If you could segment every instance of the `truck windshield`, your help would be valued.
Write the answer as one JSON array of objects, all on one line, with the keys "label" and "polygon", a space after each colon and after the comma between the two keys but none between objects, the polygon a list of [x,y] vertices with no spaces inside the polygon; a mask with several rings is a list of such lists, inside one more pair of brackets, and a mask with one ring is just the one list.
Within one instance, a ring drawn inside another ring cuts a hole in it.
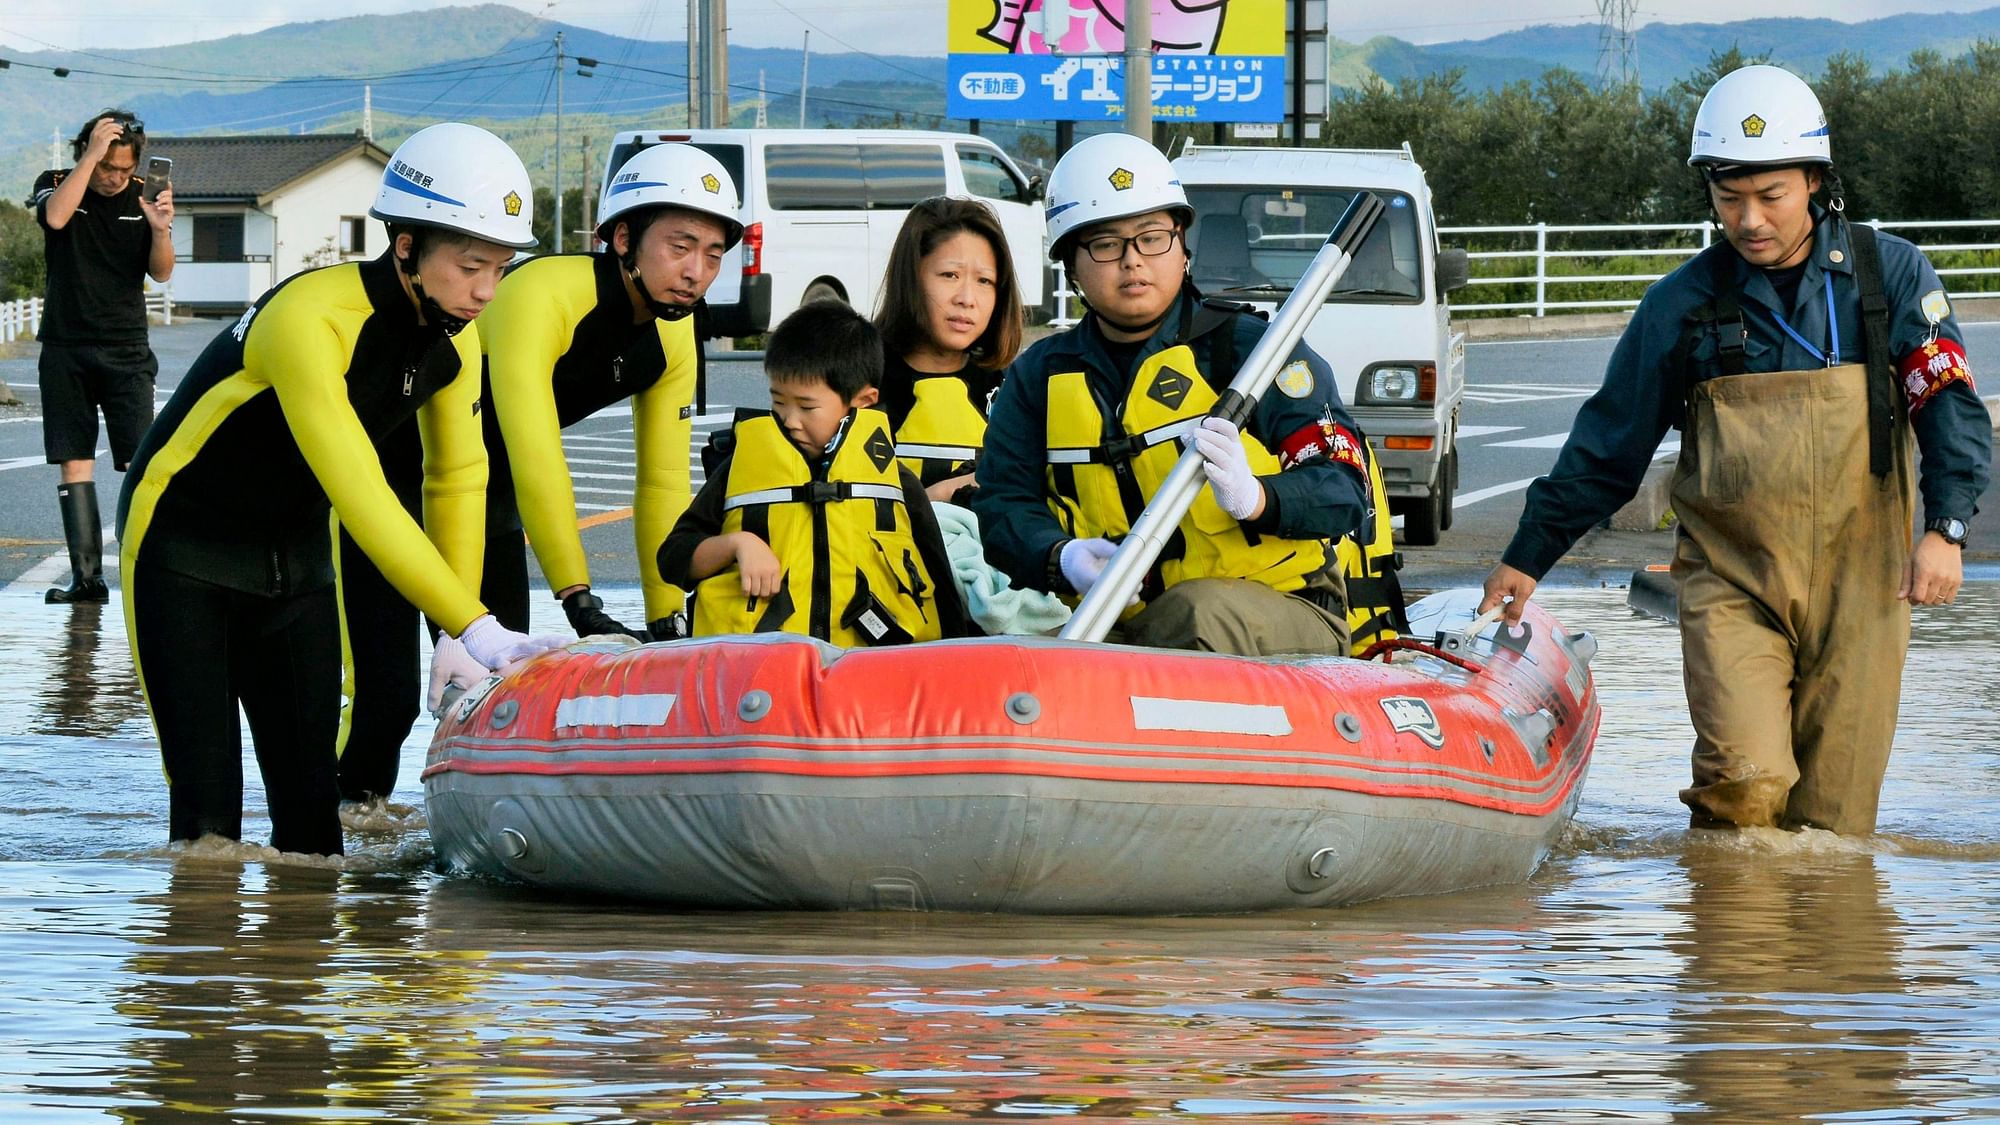
[{"label": "truck windshield", "polygon": [[[1198,218],[1189,236],[1194,282],[1206,293],[1288,292],[1296,283],[1355,194],[1355,189],[1190,186],[1187,193]],[[1415,303],[1422,299],[1424,258],[1412,199],[1407,194],[1377,190],[1387,208],[1328,300],[1348,302]]]}]

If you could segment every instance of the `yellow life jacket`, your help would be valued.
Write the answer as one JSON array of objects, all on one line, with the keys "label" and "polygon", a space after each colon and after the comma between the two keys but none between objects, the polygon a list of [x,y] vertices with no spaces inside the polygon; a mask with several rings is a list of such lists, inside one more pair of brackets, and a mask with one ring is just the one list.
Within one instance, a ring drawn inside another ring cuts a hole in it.
[{"label": "yellow life jacket", "polygon": [[[1150,356],[1136,372],[1117,421],[1122,433],[1107,439],[1103,409],[1083,372],[1056,374],[1049,381],[1047,419],[1049,505],[1072,536],[1119,539],[1127,532],[1180,456],[1178,438],[1210,411],[1218,397],[1198,368],[1191,349],[1183,343]],[[1326,541],[1286,539],[1250,532],[1217,504],[1210,489],[1201,489],[1156,566],[1161,589],[1198,577],[1239,577],[1261,582],[1283,592],[1295,592],[1328,562]],[[1342,538],[1333,549],[1338,568],[1347,580],[1352,653],[1358,654],[1376,642],[1396,636],[1403,614],[1387,499],[1372,447],[1365,447],[1374,516],[1355,538]],[[1281,467],[1277,457],[1246,430],[1240,433],[1251,471],[1258,476],[1274,475]]]},{"label": "yellow life jacket", "polygon": [[1392,541],[1391,515],[1381,472],[1372,445],[1363,442],[1371,491],[1372,514],[1354,536],[1341,538],[1336,545],[1336,558],[1345,580],[1348,605],[1347,618],[1351,633],[1350,653],[1358,656],[1379,641],[1392,639],[1408,628],[1401,587],[1395,571],[1401,565]]},{"label": "yellow life jacket", "polygon": [[975,459],[983,445],[986,420],[969,396],[965,382],[954,374],[919,378],[914,383],[914,404],[896,433],[897,453],[905,465],[922,480],[929,482],[960,474],[967,463]]},{"label": "yellow life jacket", "polygon": [[734,565],[697,584],[691,629],[695,636],[780,631],[808,634],[842,647],[939,639],[942,631],[932,583],[912,533],[887,416],[876,409],[857,410],[822,479],[772,418],[764,415],[739,422],[725,490],[723,534],[749,530],[768,543],[784,568],[780,592],[766,599],[746,596]]},{"label": "yellow life jacket", "polygon": [[[1047,396],[1047,477],[1050,508],[1073,537],[1123,537],[1181,456],[1177,440],[1209,412],[1218,397],[1197,367],[1192,349],[1181,343],[1148,357],[1134,374],[1126,400],[1111,419],[1090,387],[1085,371],[1051,375]],[[1325,567],[1327,545],[1324,541],[1284,539],[1249,531],[1218,505],[1209,489],[1201,489],[1156,564],[1162,588],[1205,576],[1254,579],[1284,593],[1301,589],[1307,577]],[[1279,472],[1278,458],[1246,430],[1240,435],[1252,473],[1262,476]]]}]

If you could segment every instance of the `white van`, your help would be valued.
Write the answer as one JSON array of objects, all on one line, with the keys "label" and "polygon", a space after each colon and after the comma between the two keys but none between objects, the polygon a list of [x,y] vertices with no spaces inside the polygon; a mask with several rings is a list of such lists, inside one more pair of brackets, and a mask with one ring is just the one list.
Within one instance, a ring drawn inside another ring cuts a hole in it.
[{"label": "white van", "polygon": [[1387,208],[1305,336],[1343,380],[1343,400],[1376,449],[1393,511],[1404,517],[1404,542],[1431,546],[1452,522],[1452,497],[1458,481],[1457,428],[1464,390],[1465,335],[1451,331],[1447,293],[1467,284],[1467,252],[1439,246],[1427,182],[1411,151],[1202,146],[1190,143],[1173,162],[1197,216],[1191,235],[1193,277],[1204,293],[1273,309],[1290,291],[1354,195],[1365,188],[1380,196]]},{"label": "white van", "polygon": [[934,195],[975,196],[993,206],[1008,240],[1024,307],[1041,303],[1046,259],[1039,181],[1032,181],[992,142],[971,134],[899,130],[740,129],[628,130],[615,135],[601,183],[609,184],[616,170],[635,153],[655,143],[687,142],[715,156],[735,179],[743,200],[744,239],[729,255],[707,296],[712,332],[733,336],[760,333],[807,300],[836,296],[868,314],[874,309],[893,243],[909,207]]}]

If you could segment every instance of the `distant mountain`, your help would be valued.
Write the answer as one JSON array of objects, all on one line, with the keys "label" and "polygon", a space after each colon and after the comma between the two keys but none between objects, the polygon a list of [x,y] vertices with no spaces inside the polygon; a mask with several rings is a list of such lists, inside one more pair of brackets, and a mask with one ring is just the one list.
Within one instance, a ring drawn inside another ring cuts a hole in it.
[{"label": "distant mountain", "polygon": [[[1826,19],[1752,19],[1721,24],[1647,24],[1635,33],[1641,82],[1649,90],[1661,89],[1706,65],[1713,55],[1737,46],[1746,55],[1768,54],[1774,61],[1807,74],[1818,73],[1831,56],[1844,52],[1866,58],[1876,72],[1901,68],[1913,51],[1928,48],[1952,58],[1980,39],[2000,39],[2000,7],[1981,11],[1940,15],[1899,15],[1852,24]],[[1467,89],[1488,89],[1516,80],[1537,78],[1547,69],[1560,66],[1587,75],[1597,72],[1600,30],[1595,23],[1563,26],[1536,26],[1487,38],[1414,46],[1395,39],[1374,39],[1361,48],[1366,67],[1390,81],[1464,66]]]},{"label": "distant mountain", "polygon": [[[392,145],[412,125],[453,118],[480,121],[521,144],[515,126],[541,135],[525,147],[547,147],[556,109],[554,36],[561,31],[569,61],[563,81],[564,110],[578,128],[686,123],[686,42],[636,40],[533,17],[509,6],[485,5],[289,24],[248,35],[144,50],[0,52],[16,64],[0,73],[0,94],[8,106],[0,121],[0,191],[17,200],[47,161],[52,133],[68,138],[90,114],[107,105],[128,105],[158,134],[353,130],[361,126],[364,87],[370,88],[378,138]],[[945,59],[813,52],[810,62],[809,123],[817,125],[942,111]],[[772,125],[797,124],[800,50],[735,47],[729,51],[732,100],[745,125],[754,115],[761,71]],[[598,62],[588,78],[579,75],[578,57]],[[66,79],[34,67],[69,67]],[[918,116],[912,124],[937,126],[941,118]],[[913,90],[936,90],[935,98],[912,96]]]},{"label": "distant mountain", "polygon": [[[112,104],[133,107],[156,133],[351,131],[361,127],[364,87],[371,93],[375,137],[388,146],[427,122],[456,118],[486,124],[514,144],[536,170],[552,146],[556,100],[554,38],[560,31],[570,62],[561,81],[566,135],[574,161],[578,141],[626,126],[686,124],[686,44],[634,39],[536,18],[513,7],[484,5],[288,24],[250,35],[144,50],[0,52],[17,64],[0,72],[0,194],[18,200],[50,157],[52,134],[65,139],[95,110]],[[1723,24],[1649,24],[1637,32],[1641,80],[1656,90],[1703,66],[1713,54],[1735,46],[1813,74],[1838,51],[1860,54],[1879,72],[1900,67],[1920,47],[1956,56],[1981,37],[2000,38],[2000,8],[1945,16],[1901,16],[1851,24],[1824,19],[1755,19]],[[1377,75],[1391,82],[1457,68],[1474,92],[1540,76],[1553,66],[1593,75],[1598,53],[1596,25],[1534,27],[1487,38],[1417,46],[1391,37],[1329,44],[1330,77],[1335,87],[1354,88]],[[880,56],[846,51],[811,55],[808,125],[897,122],[920,127],[965,126],[942,120],[946,65],[942,57]],[[761,78],[770,125],[797,125],[801,52],[790,48],[730,48],[733,124],[753,124]],[[991,121],[986,130],[1008,145],[1009,125]],[[595,59],[590,77],[579,76],[577,58]],[[66,79],[37,68],[69,67]],[[1020,125],[1047,133],[1046,122]]]}]

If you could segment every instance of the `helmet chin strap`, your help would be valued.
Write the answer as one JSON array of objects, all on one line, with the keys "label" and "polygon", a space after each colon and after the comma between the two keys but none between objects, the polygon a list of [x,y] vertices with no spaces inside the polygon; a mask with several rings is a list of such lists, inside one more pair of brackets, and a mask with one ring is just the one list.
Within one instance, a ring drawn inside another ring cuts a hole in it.
[{"label": "helmet chin strap", "polygon": [[629,249],[620,259],[620,263],[652,313],[659,319],[670,322],[681,320],[693,314],[695,306],[660,301],[650,293],[637,263],[635,251]]},{"label": "helmet chin strap", "polygon": [[398,257],[398,263],[409,282],[418,299],[421,314],[424,322],[437,326],[447,338],[456,336],[471,322],[467,319],[458,317],[449,313],[434,299],[425,290],[413,258]]}]

